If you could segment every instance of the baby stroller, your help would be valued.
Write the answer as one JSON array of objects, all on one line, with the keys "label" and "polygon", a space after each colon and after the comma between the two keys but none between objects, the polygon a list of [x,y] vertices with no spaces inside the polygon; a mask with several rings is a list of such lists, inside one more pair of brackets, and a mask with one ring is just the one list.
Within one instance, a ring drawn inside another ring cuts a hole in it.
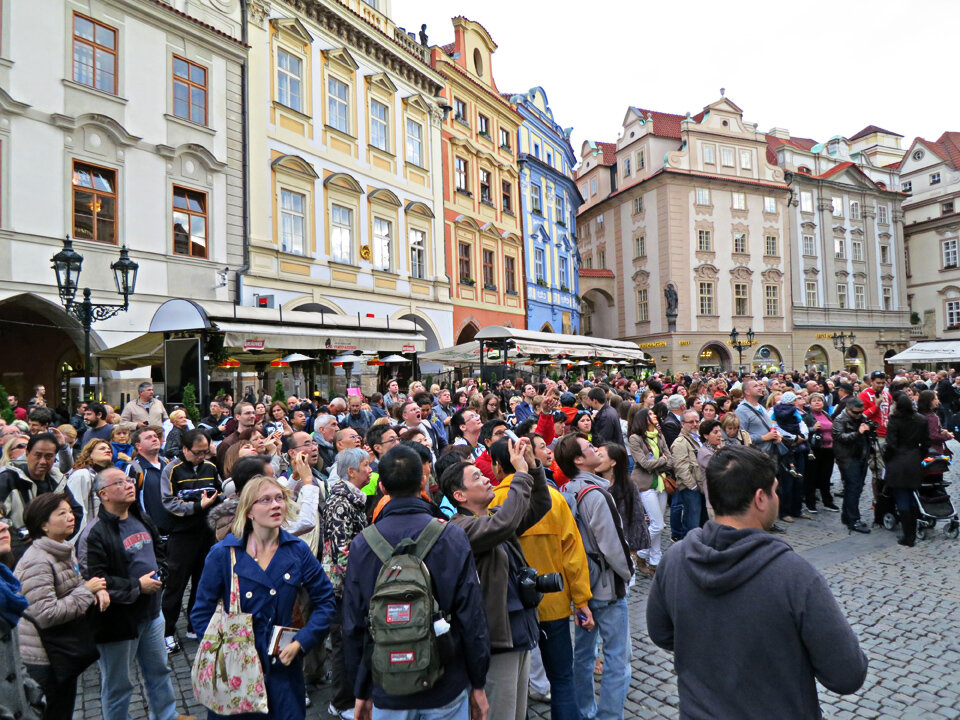
[{"label": "baby stroller", "polygon": [[[916,537],[919,541],[925,539],[938,522],[946,523],[943,530],[945,537],[955,540],[960,534],[960,519],[956,510],[946,489],[948,483],[944,482],[943,475],[950,467],[950,457],[946,455],[927,456],[923,461],[924,468],[929,474],[925,476],[920,488],[914,491],[914,495],[918,516]],[[875,511],[885,529],[893,530],[899,522],[898,514],[892,497],[885,483],[882,482],[878,492],[878,506]]]}]

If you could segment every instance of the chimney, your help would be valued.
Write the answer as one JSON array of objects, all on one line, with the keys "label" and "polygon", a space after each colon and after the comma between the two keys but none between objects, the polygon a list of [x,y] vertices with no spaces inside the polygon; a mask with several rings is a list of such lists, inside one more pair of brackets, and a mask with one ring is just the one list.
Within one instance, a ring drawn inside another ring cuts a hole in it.
[{"label": "chimney", "polygon": [[788,130],[783,128],[773,127],[767,134],[776,138],[786,140],[790,139],[790,135]]}]

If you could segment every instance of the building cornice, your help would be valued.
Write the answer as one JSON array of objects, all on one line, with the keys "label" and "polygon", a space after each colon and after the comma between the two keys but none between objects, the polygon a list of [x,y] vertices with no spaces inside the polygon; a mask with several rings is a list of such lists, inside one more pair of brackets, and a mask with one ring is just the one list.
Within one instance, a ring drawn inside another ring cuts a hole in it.
[{"label": "building cornice", "polygon": [[441,54],[437,69],[443,77],[448,77],[442,68],[450,67],[461,77],[457,78],[462,82],[468,82],[481,92],[485,98],[490,100],[495,104],[501,106],[502,109],[514,116],[517,122],[518,126],[523,123],[524,118],[513,105],[489,88],[471,77],[465,70],[447,59],[445,55],[440,50]]},{"label": "building cornice", "polygon": [[443,83],[422,57],[417,57],[409,49],[350,9],[338,3],[325,3],[320,0],[284,0],[284,4],[296,14],[310,20],[345,43],[348,47],[357,49],[389,70],[393,75],[401,77],[431,97],[437,96],[443,88]]}]

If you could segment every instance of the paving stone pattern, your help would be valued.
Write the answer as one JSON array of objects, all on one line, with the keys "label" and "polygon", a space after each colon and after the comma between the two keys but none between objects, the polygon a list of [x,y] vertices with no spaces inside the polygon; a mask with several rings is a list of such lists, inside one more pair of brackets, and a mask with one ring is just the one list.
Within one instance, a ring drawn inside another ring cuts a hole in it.
[{"label": "paving stone pattern", "polygon": [[[960,720],[960,568],[960,540],[945,539],[940,525],[913,549],[898,547],[895,533],[875,528],[870,535],[850,535],[840,523],[839,514],[821,511],[810,521],[798,520],[788,527],[786,537],[795,549],[810,560],[824,576],[858,636],[871,664],[865,686],[854,696],[838,696],[819,686],[822,709],[827,720],[936,720],[944,718]],[[629,600],[633,656],[631,685],[624,713],[625,718],[675,719],[679,717],[677,688],[672,656],[653,645],[645,631],[645,603],[650,581],[639,577]],[[193,700],[189,667],[198,643],[184,639],[185,623],[181,620],[179,634],[185,650],[169,657],[181,711],[205,718],[207,712]],[[75,717],[93,720],[101,717],[99,673],[95,665],[80,680]],[[326,718],[330,692],[327,684],[309,688],[312,705],[307,711],[307,718]],[[134,720],[148,716],[138,676],[130,713]],[[948,474],[954,483],[949,489],[955,505],[960,507],[960,461]],[[528,718],[550,718],[549,705],[531,703]],[[860,511],[867,522],[871,518],[869,476]],[[834,473],[834,488],[839,489],[839,474]]]}]

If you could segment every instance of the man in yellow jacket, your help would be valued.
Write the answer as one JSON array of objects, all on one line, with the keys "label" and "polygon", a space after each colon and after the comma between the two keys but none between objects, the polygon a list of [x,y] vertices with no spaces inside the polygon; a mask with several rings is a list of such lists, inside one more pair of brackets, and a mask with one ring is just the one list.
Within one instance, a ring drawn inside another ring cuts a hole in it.
[{"label": "man in yellow jacket", "polygon": [[[591,631],[595,625],[588,603],[592,596],[587,559],[579,532],[569,506],[556,488],[548,483],[552,505],[546,515],[519,538],[527,562],[540,574],[557,572],[562,574],[564,581],[563,592],[546,593],[538,608],[541,634],[539,646],[545,671],[551,686],[551,719],[556,720],[579,720],[573,684],[573,649],[569,624],[571,615],[576,613],[576,622]],[[504,504],[514,475],[507,475],[496,488],[490,507]]]}]

